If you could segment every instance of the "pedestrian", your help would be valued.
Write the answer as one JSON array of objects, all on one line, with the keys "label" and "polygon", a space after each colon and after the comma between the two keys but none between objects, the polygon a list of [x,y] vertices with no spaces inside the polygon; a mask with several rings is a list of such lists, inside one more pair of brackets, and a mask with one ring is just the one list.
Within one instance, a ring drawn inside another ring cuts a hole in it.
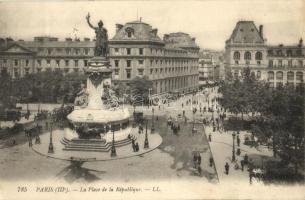
[{"label": "pedestrian", "polygon": [[244,171],[244,160],[242,160],[240,161],[241,165],[241,170]]},{"label": "pedestrian", "polygon": [[137,141],[135,145],[136,152],[140,151],[139,150],[139,146]]},{"label": "pedestrian", "polygon": [[32,147],[32,138],[30,138],[29,141],[29,147]]},{"label": "pedestrian", "polygon": [[182,102],[182,107],[183,109],[184,105]]},{"label": "pedestrian", "polygon": [[240,145],[240,138],[238,134],[237,136],[237,142],[238,148]]},{"label": "pedestrian", "polygon": [[208,139],[209,137],[209,142],[211,142],[211,134],[209,134]]},{"label": "pedestrian", "polygon": [[245,154],[244,159],[244,164],[248,165],[246,164],[248,164],[248,156],[249,155]]},{"label": "pedestrian", "polygon": [[194,153],[193,158],[193,162],[195,170],[197,167],[197,153]]},{"label": "pedestrian", "polygon": [[226,161],[225,168],[225,172],[227,176],[229,173],[229,165]]},{"label": "pedestrian", "polygon": [[136,152],[136,148],[135,141],[136,140],[132,139],[132,144],[133,152]]},{"label": "pedestrian", "polygon": [[209,161],[209,166],[212,167],[213,165],[213,158],[214,157],[210,156]]},{"label": "pedestrian", "polygon": [[185,116],[185,110],[183,110],[183,116]]},{"label": "pedestrian", "polygon": [[198,153],[197,158],[197,163],[199,167],[201,164],[201,157],[200,153]]},{"label": "pedestrian", "polygon": [[252,183],[253,174],[252,171],[249,171],[249,175],[250,183],[251,185]]},{"label": "pedestrian", "polygon": [[241,152],[240,148],[237,148],[237,150],[236,154],[239,156],[241,153]]}]

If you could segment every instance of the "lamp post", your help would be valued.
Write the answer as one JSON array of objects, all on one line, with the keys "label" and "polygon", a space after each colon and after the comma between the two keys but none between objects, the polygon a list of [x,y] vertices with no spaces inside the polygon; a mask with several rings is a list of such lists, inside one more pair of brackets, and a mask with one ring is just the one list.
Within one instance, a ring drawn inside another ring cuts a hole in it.
[{"label": "lamp post", "polygon": [[235,138],[236,134],[234,133],[232,134],[233,140],[233,144],[232,157],[232,162],[236,161],[235,160]]},{"label": "lamp post", "polygon": [[155,128],[154,125],[154,108],[152,108],[152,122],[151,133],[154,133]]},{"label": "lamp post", "polygon": [[50,140],[49,144],[48,153],[54,153],[54,149],[52,141],[52,127],[53,123],[51,121],[50,126]]},{"label": "lamp post", "polygon": [[194,129],[194,125],[195,117],[195,110],[193,109],[192,115],[193,113],[193,118],[192,129]]},{"label": "lamp post", "polygon": [[114,134],[114,129],[112,130],[113,134],[112,144],[111,151],[111,157],[116,157],[117,156],[116,151],[115,145]]},{"label": "lamp post", "polygon": [[148,95],[149,100],[148,104],[148,108],[149,110],[149,106],[151,105],[151,94],[152,88],[150,88],[148,89],[149,93],[149,97]]},{"label": "lamp post", "polygon": [[147,119],[146,122],[146,127],[145,136],[144,147],[145,149],[149,148],[149,145],[147,131]]}]

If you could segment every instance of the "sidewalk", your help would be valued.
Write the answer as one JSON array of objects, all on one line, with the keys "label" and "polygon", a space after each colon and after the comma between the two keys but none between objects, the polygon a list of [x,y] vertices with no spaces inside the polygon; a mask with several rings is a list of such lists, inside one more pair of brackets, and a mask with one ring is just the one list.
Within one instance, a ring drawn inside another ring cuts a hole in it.
[{"label": "sidewalk", "polygon": [[[232,131],[220,133],[218,131],[213,132],[211,126],[204,127],[207,138],[210,132],[212,140],[213,141],[209,142],[212,154],[213,154],[214,160],[218,174],[220,182],[228,182],[237,181],[247,183],[249,184],[249,174],[246,166],[243,171],[239,170],[235,170],[234,167],[235,163],[231,163],[232,155],[232,149],[233,149],[232,145],[233,141],[232,135]],[[272,155],[272,151],[265,148],[256,148],[247,146],[243,144],[245,134],[248,134],[243,130],[240,134],[240,138],[241,140],[240,145],[241,155],[239,156],[236,155],[236,159],[239,166],[240,166],[240,162],[244,157],[245,154],[249,155],[253,154],[271,157]],[[227,161],[230,166],[229,175],[225,174],[224,166]],[[236,138],[235,139],[235,153],[237,149]],[[253,184],[258,184],[254,179],[253,180]]]}]

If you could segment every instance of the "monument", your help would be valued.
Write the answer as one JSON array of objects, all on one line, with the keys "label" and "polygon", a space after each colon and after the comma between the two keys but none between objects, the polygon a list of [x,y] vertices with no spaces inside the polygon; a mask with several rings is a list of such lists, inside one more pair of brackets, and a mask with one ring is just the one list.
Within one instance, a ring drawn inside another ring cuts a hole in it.
[{"label": "monument", "polygon": [[75,100],[75,104],[74,111],[67,117],[73,128],[65,130],[65,135],[61,142],[65,145],[64,150],[85,151],[101,151],[106,152],[115,147],[129,144],[132,140],[136,140],[135,136],[131,133],[132,128],[129,123],[130,115],[127,108],[124,109],[119,106],[119,102],[111,86],[112,69],[108,57],[108,36],[107,31],[103,26],[103,22],[99,20],[97,28],[90,23],[90,16],[89,12],[86,18],[88,24],[95,32],[96,36],[96,40],[94,52],[94,57],[88,61],[88,66],[85,70],[87,77],[87,87],[83,86],[82,90],[78,94]]}]

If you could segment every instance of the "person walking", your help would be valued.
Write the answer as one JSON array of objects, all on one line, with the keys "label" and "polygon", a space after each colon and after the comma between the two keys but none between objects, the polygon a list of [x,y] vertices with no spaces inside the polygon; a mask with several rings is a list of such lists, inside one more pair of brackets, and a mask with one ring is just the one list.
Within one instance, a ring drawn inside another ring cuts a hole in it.
[{"label": "person walking", "polygon": [[237,142],[238,148],[240,145],[240,138],[238,134],[237,136]]},{"label": "person walking", "polygon": [[209,166],[212,167],[213,165],[213,158],[214,157],[210,156],[209,161]]},{"label": "person walking", "polygon": [[226,161],[225,168],[225,172],[227,176],[229,173],[229,165]]},{"label": "person walking", "polygon": [[248,165],[246,164],[248,164],[248,156],[249,155],[245,154],[244,159],[244,164]]},{"label": "person walking", "polygon": [[29,141],[29,147],[32,147],[32,138],[30,136]]},{"label": "person walking", "polygon": [[139,150],[139,146],[137,141],[135,145],[136,152],[140,151]]},{"label": "person walking", "polygon": [[241,170],[244,171],[244,160],[242,160],[240,161],[241,165]]},{"label": "person walking", "polygon": [[209,137],[209,142],[211,142],[211,134],[209,134],[208,139]]}]

